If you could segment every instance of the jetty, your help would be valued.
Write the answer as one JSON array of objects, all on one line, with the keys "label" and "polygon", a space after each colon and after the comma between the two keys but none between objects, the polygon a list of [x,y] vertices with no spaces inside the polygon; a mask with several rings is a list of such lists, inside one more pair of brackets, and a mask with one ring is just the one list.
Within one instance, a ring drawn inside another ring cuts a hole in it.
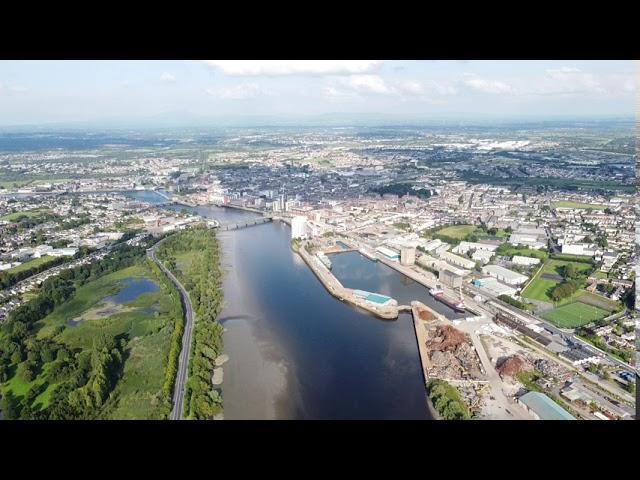
[{"label": "jetty", "polygon": [[404,306],[398,307],[396,300],[386,296],[354,289],[344,287],[323,263],[316,257],[307,252],[305,243],[302,243],[296,251],[302,258],[327,290],[332,295],[342,301],[360,308],[378,317],[385,319],[397,319],[399,314],[400,308],[407,308]]}]

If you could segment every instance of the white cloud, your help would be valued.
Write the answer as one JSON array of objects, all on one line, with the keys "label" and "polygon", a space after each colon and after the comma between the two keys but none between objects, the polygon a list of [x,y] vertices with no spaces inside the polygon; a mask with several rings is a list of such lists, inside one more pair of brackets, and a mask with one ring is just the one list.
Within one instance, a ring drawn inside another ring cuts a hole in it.
[{"label": "white cloud", "polygon": [[515,89],[510,85],[501,81],[484,79],[474,76],[469,76],[462,82],[468,87],[473,90],[483,93],[496,94],[511,94],[515,93]]},{"label": "white cloud", "polygon": [[399,83],[398,86],[401,91],[413,95],[421,95],[425,93],[425,88],[424,84],[418,81],[414,80],[407,80]]},{"label": "white cloud", "polygon": [[293,75],[339,75],[362,74],[373,71],[381,65],[383,61],[371,60],[208,60],[204,62],[209,66],[222,70],[226,75],[239,76],[256,76],[261,75],[270,76]]},{"label": "white cloud", "polygon": [[395,89],[387,85],[385,81],[379,75],[352,75],[344,79],[340,82],[359,93],[391,94],[395,92]]},{"label": "white cloud", "polygon": [[606,89],[602,85],[595,75],[585,72],[573,67],[563,67],[556,69],[548,69],[544,78],[542,79],[533,86],[533,93],[545,95],[556,94],[579,94],[583,93],[594,94],[601,94],[606,93]]},{"label": "white cloud", "polygon": [[270,93],[264,90],[255,83],[243,83],[245,84],[240,84],[229,87],[217,88],[210,88],[205,90],[207,94],[223,99],[232,100],[241,100],[254,98],[260,96],[270,95]]},{"label": "white cloud", "polygon": [[169,83],[173,83],[176,81],[176,77],[172,74],[167,72],[165,72],[161,74],[160,79],[161,81]]}]

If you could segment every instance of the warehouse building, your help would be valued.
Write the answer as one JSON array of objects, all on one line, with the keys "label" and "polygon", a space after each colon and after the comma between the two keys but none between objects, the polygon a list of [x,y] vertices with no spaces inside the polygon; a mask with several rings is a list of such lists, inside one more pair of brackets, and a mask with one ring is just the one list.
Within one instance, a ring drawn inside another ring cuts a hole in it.
[{"label": "warehouse building", "polygon": [[387,258],[393,261],[400,261],[400,255],[398,251],[388,248],[384,246],[380,246],[375,250],[385,256]]},{"label": "warehouse building", "polygon": [[457,288],[461,286],[463,278],[462,276],[448,270],[439,270],[439,281],[443,284],[449,287],[453,288]]},{"label": "warehouse building", "polygon": [[514,255],[511,260],[514,264],[528,266],[536,265],[540,263],[540,259],[536,258],[522,256]]},{"label": "warehouse building", "polygon": [[497,250],[498,246],[493,244],[488,244],[477,242],[473,242],[461,241],[452,251],[455,253],[464,254],[471,250],[482,251],[486,251],[493,252]]},{"label": "warehouse building", "polygon": [[490,262],[491,258],[496,254],[492,251],[488,250],[476,250],[472,255],[472,260],[481,262],[482,265],[485,265]]},{"label": "warehouse building", "polygon": [[400,251],[400,261],[402,265],[412,265],[415,263],[416,249],[409,247],[402,247]]},{"label": "warehouse building", "polygon": [[524,283],[528,280],[527,276],[511,270],[505,268],[498,265],[488,265],[484,267],[483,266],[482,271],[486,274],[496,278],[500,281],[509,285],[520,285]]},{"label": "warehouse building", "polygon": [[575,420],[575,418],[559,405],[544,394],[539,392],[530,391],[518,398],[518,403],[524,407],[535,419],[542,420]]},{"label": "warehouse building", "polygon": [[475,266],[475,262],[466,258],[456,255],[450,252],[443,252],[440,254],[440,258],[451,264],[464,269],[473,269]]},{"label": "warehouse building", "polygon": [[515,288],[509,286],[499,282],[496,278],[492,277],[478,279],[473,281],[474,286],[484,290],[491,295],[497,297],[501,295],[507,295],[515,298],[517,291]]}]

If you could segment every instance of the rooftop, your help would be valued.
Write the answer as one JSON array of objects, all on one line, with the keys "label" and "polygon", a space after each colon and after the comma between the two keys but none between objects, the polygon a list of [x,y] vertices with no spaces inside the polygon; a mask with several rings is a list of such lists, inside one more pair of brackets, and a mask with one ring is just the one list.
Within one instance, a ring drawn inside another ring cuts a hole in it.
[{"label": "rooftop", "polygon": [[530,391],[520,397],[519,401],[526,405],[528,408],[536,413],[541,420],[575,420],[575,418],[546,395],[539,392]]}]

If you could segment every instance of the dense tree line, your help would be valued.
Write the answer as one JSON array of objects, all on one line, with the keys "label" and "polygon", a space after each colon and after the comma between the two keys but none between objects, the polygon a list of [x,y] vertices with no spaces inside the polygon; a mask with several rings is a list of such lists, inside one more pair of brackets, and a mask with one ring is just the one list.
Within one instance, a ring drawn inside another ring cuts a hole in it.
[{"label": "dense tree line", "polygon": [[442,419],[447,420],[465,420],[471,418],[469,410],[457,390],[444,380],[435,379],[430,381],[427,387],[429,397],[434,407]]},{"label": "dense tree line", "polygon": [[579,271],[577,269],[574,264],[570,263],[561,268],[561,274],[564,280],[553,288],[550,295],[555,302],[568,298],[580,289],[584,282],[585,275]]},{"label": "dense tree line", "polygon": [[[203,228],[199,228],[181,232],[167,240],[158,250],[158,256],[175,274],[189,293],[195,315],[194,333],[189,370],[189,378],[187,382],[185,396],[185,414],[188,419],[210,419],[222,410],[222,400],[217,391],[213,389],[211,378],[215,365],[215,360],[222,352],[222,328],[216,320],[222,306],[221,270],[219,264],[219,247],[213,231]],[[187,271],[183,272],[176,268],[175,256],[189,251],[194,256]]]},{"label": "dense tree line", "polygon": [[[162,388],[162,392],[167,408],[167,414],[170,412],[171,400],[174,388],[178,367],[179,357],[182,345],[182,338],[184,331],[184,312],[181,302],[176,298],[172,305],[174,305],[174,309],[171,313],[171,317],[174,318],[173,328],[167,361],[167,366],[165,372],[165,378]],[[172,296],[180,297],[178,293],[173,285],[165,275],[154,262],[148,259],[148,265],[155,275],[161,282],[166,290],[170,291]]]},{"label": "dense tree line", "polygon": [[54,257],[47,261],[19,271],[14,272],[6,271],[0,271],[0,289],[4,289],[9,288],[27,278],[42,272],[48,269],[61,264],[68,260],[68,258],[62,257]]},{"label": "dense tree line", "polygon": [[424,188],[414,189],[414,185],[406,183],[397,183],[388,185],[370,188],[368,192],[380,194],[381,198],[384,194],[391,194],[399,196],[397,197],[402,197],[406,195],[412,195],[423,199],[427,199],[434,194],[432,190]]},{"label": "dense tree line", "polygon": [[[37,338],[37,323],[74,295],[77,288],[104,275],[132,265],[145,256],[146,248],[142,246],[134,247],[123,243],[117,246],[108,257],[88,265],[82,265],[63,271],[44,282],[37,296],[14,310],[0,329],[0,382],[6,382],[15,372],[26,382],[32,382],[42,371],[45,364],[49,364],[45,382],[36,384],[22,397],[5,396],[0,407],[7,418],[36,419],[55,419],[96,418],[113,388],[122,369],[125,339],[101,334],[94,341],[92,349],[88,351],[72,351],[62,344],[55,341],[54,337],[63,330],[62,325],[48,337]],[[50,383],[58,384],[52,393],[48,407],[44,409],[32,403],[47,388]]]},{"label": "dense tree line", "polygon": [[503,294],[498,296],[498,300],[499,299],[504,302],[522,310],[530,310],[530,308],[529,304],[524,303],[517,300],[513,298],[508,295]]}]

